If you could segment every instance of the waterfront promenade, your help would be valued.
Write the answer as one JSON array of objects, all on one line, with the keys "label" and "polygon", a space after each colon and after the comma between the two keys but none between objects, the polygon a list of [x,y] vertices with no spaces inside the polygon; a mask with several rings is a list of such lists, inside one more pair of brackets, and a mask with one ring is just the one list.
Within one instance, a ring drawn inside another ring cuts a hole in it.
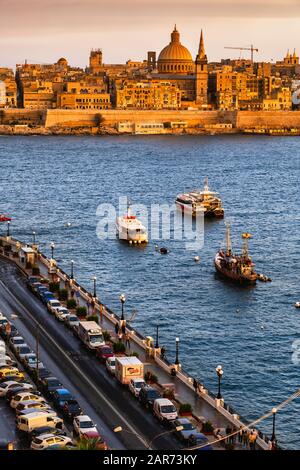
[{"label": "waterfront promenade", "polygon": [[[127,324],[126,329],[130,339],[130,351],[127,347],[127,352],[136,352],[145,364],[145,371],[149,370],[157,376],[159,385],[173,387],[175,391],[175,397],[178,403],[188,403],[192,405],[194,418],[200,423],[210,421],[216,429],[220,429],[223,436],[227,427],[235,431],[246,425],[233,410],[224,405],[223,400],[218,400],[203,387],[195,393],[192,377],[185,373],[180,366],[161,358],[160,348],[155,347],[155,341],[149,337],[144,337]],[[27,275],[31,275],[31,269],[25,269],[29,262],[26,258],[26,252],[31,253],[40,270],[41,275],[51,280],[59,281],[61,288],[67,288],[77,300],[80,306],[86,306],[90,314],[98,315],[101,326],[111,334],[112,338],[116,338],[115,325],[120,323],[120,317],[105,306],[59,268],[54,259],[49,260],[39,251],[37,245],[24,247],[22,243],[9,237],[1,237],[2,249],[2,254],[16,264]],[[264,450],[268,450],[268,445],[264,438],[258,437],[257,442],[257,447]],[[237,445],[236,449],[245,447]],[[223,448],[218,444],[216,448]],[[212,436],[209,440],[215,440]]]}]

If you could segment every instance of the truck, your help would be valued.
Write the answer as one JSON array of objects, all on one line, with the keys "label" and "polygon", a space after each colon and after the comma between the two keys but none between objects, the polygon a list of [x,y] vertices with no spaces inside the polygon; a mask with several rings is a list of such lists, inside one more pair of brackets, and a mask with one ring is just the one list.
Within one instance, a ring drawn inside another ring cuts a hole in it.
[{"label": "truck", "polygon": [[103,336],[101,327],[94,321],[80,321],[78,327],[77,332],[78,336],[87,348],[91,350],[95,350],[101,346],[103,346],[105,343]]},{"label": "truck", "polygon": [[120,383],[128,385],[132,379],[144,379],[144,365],[135,355],[130,357],[116,357],[115,360],[116,365],[115,366],[115,375],[117,379]]}]

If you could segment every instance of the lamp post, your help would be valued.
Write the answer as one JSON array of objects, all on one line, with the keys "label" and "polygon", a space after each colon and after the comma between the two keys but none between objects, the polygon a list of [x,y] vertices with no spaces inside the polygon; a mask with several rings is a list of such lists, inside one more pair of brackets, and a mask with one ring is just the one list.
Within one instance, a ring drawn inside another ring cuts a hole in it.
[{"label": "lamp post", "polygon": [[96,298],[97,296],[97,278],[98,277],[94,276],[90,279],[93,281],[93,297]]},{"label": "lamp post", "polygon": [[7,237],[11,236],[10,235],[10,221],[8,221],[7,224]]},{"label": "lamp post", "polygon": [[151,446],[154,441],[155,440],[166,435],[171,434],[175,432],[179,432],[183,430],[184,429],[183,426],[178,426],[171,430],[160,433],[153,437],[150,442],[145,442],[144,440],[138,433],[134,432],[124,429],[120,426],[119,426],[113,429],[114,433],[123,432],[121,431],[134,435],[142,440],[144,444],[147,449],[151,449]]},{"label": "lamp post", "polygon": [[223,370],[221,365],[220,365],[216,367],[216,371],[218,379],[218,392],[217,399],[222,399],[221,390],[221,381],[223,374]]},{"label": "lamp post", "polygon": [[276,439],[276,432],[275,434],[276,426],[276,418],[277,408],[273,408],[272,410],[273,418],[273,425],[271,441],[274,442]]},{"label": "lamp post", "polygon": [[125,319],[124,314],[124,306],[126,299],[126,298],[124,294],[121,294],[119,298],[121,303],[122,312],[121,316],[121,320],[124,320]]},{"label": "lamp post", "polygon": [[36,233],[34,230],[32,233],[33,241],[33,245],[37,244],[36,243]]},{"label": "lamp post", "polygon": [[73,281],[74,277],[74,262],[75,261],[71,260],[71,270],[70,279],[72,279]]},{"label": "lamp post", "polygon": [[157,325],[156,328],[156,342],[155,347],[156,349],[159,348],[159,325]]},{"label": "lamp post", "polygon": [[54,254],[55,244],[53,241],[50,246],[51,250],[51,259],[54,259]]},{"label": "lamp post", "polygon": [[176,341],[176,352],[175,365],[179,365],[179,344],[180,340],[177,336]]}]

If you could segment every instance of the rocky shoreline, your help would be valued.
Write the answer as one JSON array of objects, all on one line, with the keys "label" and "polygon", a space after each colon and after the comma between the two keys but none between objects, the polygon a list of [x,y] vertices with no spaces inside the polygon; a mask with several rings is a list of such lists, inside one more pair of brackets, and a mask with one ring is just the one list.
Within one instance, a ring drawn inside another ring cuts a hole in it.
[{"label": "rocky shoreline", "polygon": [[229,129],[206,130],[202,128],[169,129],[166,129],[165,132],[157,134],[144,134],[122,133],[113,127],[80,127],[72,128],[59,126],[47,128],[43,126],[29,126],[17,125],[13,126],[9,125],[0,125],[0,135],[5,136],[31,136],[35,135],[42,136],[86,136],[93,135],[103,136],[124,135],[201,135],[224,134],[235,134],[241,132],[237,129]]}]

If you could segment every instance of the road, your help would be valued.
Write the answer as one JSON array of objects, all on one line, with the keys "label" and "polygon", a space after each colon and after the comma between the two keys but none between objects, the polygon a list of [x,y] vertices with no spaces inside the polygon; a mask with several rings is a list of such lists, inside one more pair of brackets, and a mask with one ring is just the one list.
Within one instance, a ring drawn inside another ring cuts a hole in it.
[{"label": "road", "polygon": [[[111,449],[145,449],[153,438],[165,430],[149,412],[144,409],[134,397],[112,377],[107,373],[105,369],[93,355],[87,351],[67,328],[48,313],[46,307],[27,289],[24,275],[14,264],[0,257],[0,310],[11,319],[31,347],[35,349],[35,335],[39,324],[40,356],[43,363],[76,397],[85,413],[89,415],[97,424],[100,432]],[[172,434],[156,439],[151,448],[156,449],[175,449],[179,447],[178,442]],[[122,426],[124,431],[117,434],[112,431],[116,426]],[[0,437],[2,437],[2,424],[0,430]]]}]

